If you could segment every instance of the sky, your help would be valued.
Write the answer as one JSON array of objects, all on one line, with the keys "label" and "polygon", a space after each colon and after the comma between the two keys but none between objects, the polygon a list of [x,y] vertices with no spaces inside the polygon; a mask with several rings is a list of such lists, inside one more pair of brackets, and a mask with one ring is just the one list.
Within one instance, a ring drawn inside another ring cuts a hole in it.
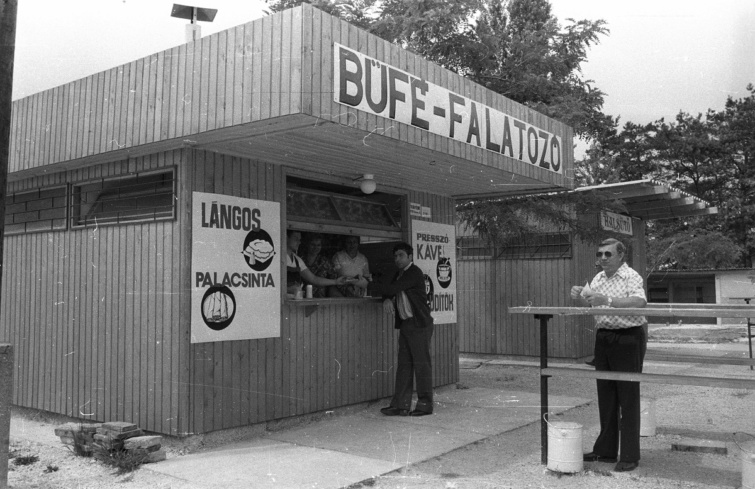
[{"label": "sky", "polygon": [[[554,15],[564,24],[567,18],[605,20],[610,33],[588,51],[588,62],[583,65],[583,76],[606,94],[604,112],[621,118],[621,122],[647,123],[662,118],[673,119],[679,111],[695,114],[722,109],[728,96],[739,98],[746,96],[746,84],[755,82],[755,0],[551,0]],[[184,43],[186,20],[171,17],[172,0],[18,0],[18,8],[13,98],[18,99]],[[199,0],[198,6],[219,9],[213,23],[200,23],[204,36],[262,17],[266,5],[263,0]]]}]

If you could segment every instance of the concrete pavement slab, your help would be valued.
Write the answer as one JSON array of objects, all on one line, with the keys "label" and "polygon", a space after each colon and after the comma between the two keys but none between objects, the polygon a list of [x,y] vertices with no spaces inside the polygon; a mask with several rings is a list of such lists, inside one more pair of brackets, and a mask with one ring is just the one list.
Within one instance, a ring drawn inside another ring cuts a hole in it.
[{"label": "concrete pavement slab", "polygon": [[[381,414],[378,409],[366,410],[352,415],[324,421],[305,427],[272,434],[270,438],[293,443],[383,459],[392,462],[413,463],[435,457],[478,440],[514,429],[539,420],[540,415],[539,394],[512,392],[503,393],[496,389],[473,388],[464,390],[442,389],[436,395],[436,407],[433,415],[420,417],[387,417]],[[551,396],[549,412],[558,413],[590,401],[586,399]]]},{"label": "concrete pavement slab", "polygon": [[[449,389],[439,390],[434,397],[436,404],[441,406],[446,403],[459,405],[465,407],[494,408],[509,408],[514,407],[535,409],[539,414],[540,404],[540,393],[534,393],[517,391],[474,387],[467,389]],[[557,396],[549,396],[549,405],[559,408],[570,408],[590,401],[585,399]]]},{"label": "concrete pavement slab", "polygon": [[271,438],[282,441],[358,455],[400,464],[409,464],[435,457],[484,438],[487,435],[429,424],[420,423],[419,419],[427,419],[435,416],[427,416],[422,418],[402,417],[377,417],[356,415],[317,423],[303,428],[272,434]]},{"label": "concrete pavement slab", "polygon": [[[477,441],[538,421],[540,416],[539,394],[474,387],[469,389],[444,388],[436,392],[436,407],[434,415],[419,417],[388,417],[380,414],[378,406],[348,414],[321,420],[302,427],[273,432],[264,437],[176,458],[145,467],[204,487],[307,488],[345,487],[373,477],[394,471],[403,466],[430,459]],[[550,413],[557,413],[588,402],[588,399],[556,396],[549,396]]]},{"label": "concrete pavement slab", "polygon": [[203,452],[170,459],[157,464],[145,465],[144,469],[169,475],[202,487],[213,488],[297,489],[310,488],[341,488],[398,469],[400,465],[382,460],[292,444],[269,439],[255,439]]}]

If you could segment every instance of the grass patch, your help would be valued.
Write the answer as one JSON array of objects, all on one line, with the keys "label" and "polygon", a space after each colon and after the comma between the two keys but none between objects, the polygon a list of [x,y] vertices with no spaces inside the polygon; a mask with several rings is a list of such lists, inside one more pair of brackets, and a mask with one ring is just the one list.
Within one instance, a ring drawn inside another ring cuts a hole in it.
[{"label": "grass patch", "polygon": [[123,450],[125,449],[111,450],[107,449],[95,443],[92,454],[95,459],[101,462],[105,465],[116,469],[117,474],[120,475],[131,472],[139,468],[147,458],[147,452],[140,450]]},{"label": "grass patch", "polygon": [[31,455],[19,456],[18,455],[13,458],[13,462],[15,465],[22,466],[31,465],[39,461],[39,457],[35,455]]}]

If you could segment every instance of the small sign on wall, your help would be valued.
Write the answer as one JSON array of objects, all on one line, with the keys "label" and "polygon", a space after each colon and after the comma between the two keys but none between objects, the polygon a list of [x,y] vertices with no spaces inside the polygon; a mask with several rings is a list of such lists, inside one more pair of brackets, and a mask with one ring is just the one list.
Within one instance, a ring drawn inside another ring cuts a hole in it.
[{"label": "small sign on wall", "polygon": [[414,263],[422,270],[425,276],[427,294],[435,324],[457,323],[456,262],[455,226],[424,221],[412,220],[412,242]]},{"label": "small sign on wall", "polygon": [[280,207],[279,203],[209,193],[193,192],[192,239],[192,258],[191,343],[195,343],[280,337],[281,278]]},{"label": "small sign on wall", "polygon": [[431,207],[423,206],[418,203],[410,202],[409,205],[410,217],[420,217],[429,219],[433,218],[432,217]]},{"label": "small sign on wall", "polygon": [[615,232],[633,237],[632,217],[606,211],[602,211],[600,215],[600,221],[602,229]]}]

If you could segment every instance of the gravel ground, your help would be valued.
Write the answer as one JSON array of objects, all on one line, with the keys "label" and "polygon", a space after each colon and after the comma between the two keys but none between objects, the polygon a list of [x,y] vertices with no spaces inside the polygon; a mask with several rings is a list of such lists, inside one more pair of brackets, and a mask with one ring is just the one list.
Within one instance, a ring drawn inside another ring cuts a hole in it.
[{"label": "gravel ground", "polygon": [[[755,391],[655,384],[643,384],[643,396],[656,398],[656,436],[642,438],[642,458],[639,469],[628,473],[613,473],[613,464],[585,463],[583,471],[570,475],[551,472],[540,463],[540,425],[536,423],[474,443],[441,456],[357,485],[351,489],[434,488],[476,489],[495,488],[558,488],[567,489],[642,488],[736,488],[741,486],[741,453],[737,445],[755,435]],[[55,426],[69,420],[30,410],[14,409],[12,420],[15,436],[11,435],[9,485],[13,488],[195,488],[169,477],[143,469],[122,475],[92,459],[78,457],[61,445],[53,430]],[[516,391],[539,392],[539,374],[534,366],[490,363],[483,359],[478,363],[465,361],[457,388],[480,387]],[[673,326],[651,328],[651,340],[670,344],[689,341],[714,344],[742,341],[741,328],[688,328]],[[693,365],[652,363],[647,365],[646,372],[709,376],[755,376],[747,367]],[[598,432],[596,401],[563,413],[558,419],[583,424],[583,449],[588,452]],[[560,377],[549,382],[550,394],[595,399],[594,381]],[[671,450],[671,445],[683,438],[718,441],[727,445],[728,455],[719,455]],[[163,446],[170,458],[206,448],[210,439],[173,439],[165,436]],[[17,464],[26,457],[38,457],[27,465]],[[214,437],[211,444],[224,443],[223,437]]]}]

